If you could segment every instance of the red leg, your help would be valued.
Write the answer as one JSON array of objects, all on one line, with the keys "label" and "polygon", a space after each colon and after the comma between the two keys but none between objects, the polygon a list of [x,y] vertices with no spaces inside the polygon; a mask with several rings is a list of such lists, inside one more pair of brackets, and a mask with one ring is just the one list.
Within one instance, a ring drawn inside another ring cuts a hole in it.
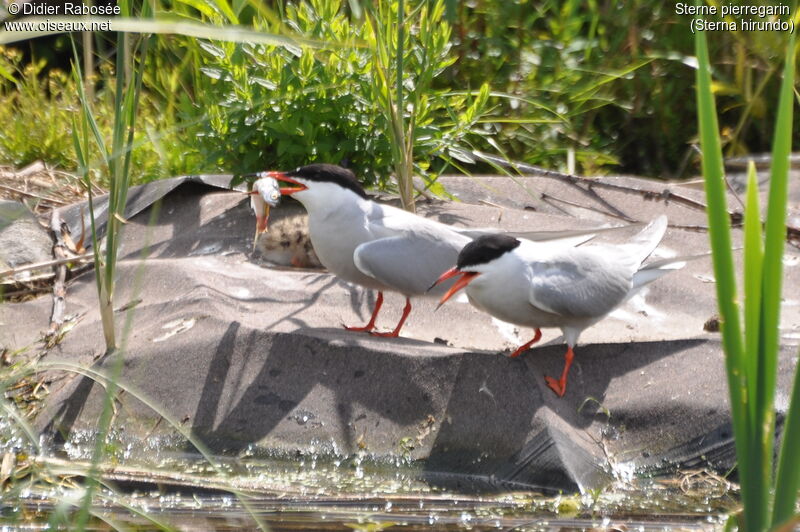
[{"label": "red leg", "polygon": [[401,329],[411,310],[411,305],[410,300],[407,296],[406,300],[406,304],[403,310],[403,313],[398,324],[392,332],[388,333],[372,332],[371,334],[375,336],[384,337],[398,337]]},{"label": "red leg", "polygon": [[346,330],[358,332],[371,332],[374,328],[376,319],[383,302],[383,297],[382,292],[378,292],[378,294],[374,309],[371,317],[368,323],[364,327],[344,326]]},{"label": "red leg", "polygon": [[538,327],[535,331],[535,335],[533,339],[516,349],[510,356],[512,358],[516,358],[525,351],[530,348],[530,346],[539,341],[542,335],[542,333]]},{"label": "red leg", "polygon": [[563,397],[566,391],[567,377],[570,368],[574,358],[574,354],[571,346],[568,346],[568,349],[565,355],[565,365],[560,378],[557,382],[553,377],[544,377],[549,388],[555,392],[559,397]]}]

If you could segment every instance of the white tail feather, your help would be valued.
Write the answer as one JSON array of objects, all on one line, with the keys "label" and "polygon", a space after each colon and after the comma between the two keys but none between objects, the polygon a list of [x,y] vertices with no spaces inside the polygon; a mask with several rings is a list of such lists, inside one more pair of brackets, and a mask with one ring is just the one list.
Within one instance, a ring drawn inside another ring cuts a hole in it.
[{"label": "white tail feather", "polygon": [[710,257],[710,252],[699,254],[689,255],[660,259],[649,263],[641,267],[634,275],[632,280],[633,284],[632,290],[635,291],[639,288],[651,282],[672,271],[680,269],[684,267],[688,261]]},{"label": "white tail feather", "polygon": [[658,267],[650,268],[646,267],[636,272],[633,277],[632,282],[632,291],[636,291],[645,285],[650,283],[671,272],[682,268],[686,263],[682,261],[677,261]]},{"label": "white tail feather", "polygon": [[640,265],[649,257],[659,244],[663,237],[667,227],[667,217],[664,215],[660,215],[649,223],[646,227],[629,241],[620,246],[635,261],[637,265]]}]

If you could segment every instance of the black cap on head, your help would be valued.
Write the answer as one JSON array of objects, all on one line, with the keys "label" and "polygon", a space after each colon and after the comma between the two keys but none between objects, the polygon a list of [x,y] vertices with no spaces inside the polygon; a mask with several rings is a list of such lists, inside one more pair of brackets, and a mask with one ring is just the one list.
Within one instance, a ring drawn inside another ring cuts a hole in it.
[{"label": "black cap on head", "polygon": [[482,236],[467,244],[460,253],[457,260],[457,268],[461,269],[476,265],[485,264],[500,257],[504,254],[514,249],[519,246],[521,242],[517,239],[508,235],[498,234],[491,234]]},{"label": "black cap on head", "polygon": [[314,163],[286,173],[287,176],[301,178],[309,181],[324,182],[331,182],[352,191],[364,199],[368,198],[366,193],[358,181],[353,172],[348,169],[336,165],[321,163]]}]

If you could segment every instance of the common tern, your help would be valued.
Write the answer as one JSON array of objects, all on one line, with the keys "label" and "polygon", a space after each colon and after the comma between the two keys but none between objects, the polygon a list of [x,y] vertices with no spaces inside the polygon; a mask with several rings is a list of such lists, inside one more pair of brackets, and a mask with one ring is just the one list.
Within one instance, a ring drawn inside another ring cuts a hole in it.
[{"label": "common tern", "polygon": [[[472,240],[470,236],[448,226],[388,205],[380,204],[371,200],[350,170],[331,164],[311,164],[289,172],[269,171],[257,175],[275,179],[291,186],[279,188],[282,194],[290,195],[302,203],[308,212],[309,235],[319,261],[330,271],[343,280],[378,291],[374,309],[367,324],[362,327],[345,327],[353,331],[364,331],[379,336],[397,337],[411,310],[411,297],[423,295],[441,272],[455,262],[461,249]],[[393,330],[387,333],[374,332],[375,322],[382,305],[384,291],[395,291],[405,296],[406,302],[401,318]]]},{"label": "common tern", "polygon": [[659,216],[628,242],[619,245],[592,244],[576,247],[558,242],[535,242],[501,234],[484,235],[467,244],[459,254],[455,267],[446,271],[435,281],[434,285],[458,278],[441,299],[439,305],[443,304],[461,289],[465,290],[471,304],[503,321],[536,329],[534,338],[514,351],[511,356],[518,356],[541,338],[541,328],[561,328],[567,347],[564,367],[559,380],[545,376],[547,385],[560,397],[565,394],[568,373],[574,358],[573,350],[582,331],[602,319],[647,284],[684,265],[682,259],[662,260],[642,265],[661,241],[667,226],[666,216]]}]

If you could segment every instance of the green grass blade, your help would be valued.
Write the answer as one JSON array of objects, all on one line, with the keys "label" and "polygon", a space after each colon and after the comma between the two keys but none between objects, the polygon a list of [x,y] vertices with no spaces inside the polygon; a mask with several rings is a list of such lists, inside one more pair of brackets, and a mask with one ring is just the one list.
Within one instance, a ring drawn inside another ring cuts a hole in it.
[{"label": "green grass blade", "polygon": [[212,20],[220,14],[215,8],[212,3],[202,0],[177,0],[178,3],[186,5],[196,10],[205,16]]},{"label": "green grass blade", "polygon": [[125,34],[120,32],[117,36],[115,78],[114,118],[113,123],[111,153],[108,160],[110,187],[108,197],[108,216],[106,238],[106,249],[105,280],[109,289],[109,296],[113,296],[114,276],[116,265],[116,250],[118,246],[117,241],[119,234],[120,222],[118,218],[120,206],[119,201],[121,174],[122,167],[120,160],[125,123],[123,114],[125,95],[124,88],[126,84],[125,78],[127,47],[125,40]]},{"label": "green grass blade", "polygon": [[118,113],[115,117],[115,145],[112,151],[113,167],[112,184],[110,194],[114,196],[113,207],[109,206],[109,223],[108,228],[107,263],[108,275],[113,277],[116,270],[118,243],[122,237],[123,224],[121,220],[124,216],[129,185],[129,161],[132,150],[134,107],[134,84],[130,83],[125,90],[122,103]]},{"label": "green grass blade", "polygon": [[0,77],[4,78],[12,83],[16,83],[17,80],[13,76],[12,72],[7,69],[2,65],[0,65]]},{"label": "green grass blade", "polygon": [[88,170],[86,153],[89,145],[86,119],[82,112],[81,116],[82,120],[80,130],[83,134],[82,140],[79,131],[77,122],[73,116],[72,125],[73,142],[79,165],[79,174],[83,182],[87,189],[92,243],[92,249],[96,266],[95,269],[95,277],[98,294],[102,293],[101,286],[102,281],[99,273],[102,269],[102,260],[99,249],[93,204],[93,199],[92,185]]},{"label": "green grass blade", "polygon": [[41,450],[38,437],[33,429],[32,429],[23,415],[19,413],[16,407],[3,397],[0,397],[0,409],[6,412],[7,415],[12,418],[16,424],[21,430],[36,450],[38,454]]},{"label": "green grass blade", "polygon": [[697,102],[700,136],[703,156],[702,165],[708,207],[709,229],[719,308],[732,413],[733,425],[745,513],[746,529],[751,530],[760,530],[766,522],[765,516],[758,512],[764,490],[754,477],[754,457],[750,455],[752,445],[749,439],[751,423],[749,413],[746,367],[743,358],[743,340],[739,314],[727,201],[718,124],[711,85],[710,66],[706,37],[702,31],[694,35],[698,63],[697,78]]},{"label": "green grass blade", "polygon": [[77,122],[73,115],[71,122],[72,124],[72,139],[78,165],[78,172],[81,177],[84,177],[87,170],[87,166],[86,162],[89,158],[85,154],[82,146]]},{"label": "green grass blade", "polygon": [[[134,386],[121,380],[110,372],[102,368],[95,369],[64,360],[51,362],[42,360],[37,367],[39,371],[44,371],[49,369],[74,373],[82,375],[109,389],[113,382],[117,388],[134,397],[161,417],[177,432],[189,442],[203,457],[218,474],[224,474],[223,469],[214,457],[210,449],[176,418],[170,415],[167,409],[150,400],[143,392]],[[261,530],[269,529],[247,500],[247,496],[242,491],[230,488],[229,492],[237,496]]]},{"label": "green grass blade", "polygon": [[793,515],[796,504],[798,491],[800,491],[800,453],[796,450],[800,449],[800,370],[796,370],[787,416],[784,422],[782,440],[776,473],[774,505],[772,519],[772,526],[776,526],[787,520]]},{"label": "green grass blade", "polygon": [[[779,325],[783,267],[783,257],[786,232],[786,219],[789,161],[793,120],[793,96],[795,61],[795,38],[792,32],[789,40],[780,95],[775,135],[773,143],[769,198],[765,232],[764,277],[762,323],[764,327],[762,343],[765,354],[763,381],[769,388],[770,395],[762,398],[765,415],[774,416],[774,390],[776,385],[777,363],[780,335]],[[796,377],[791,404],[795,412],[789,411],[780,452],[775,489],[775,502],[772,517],[772,524],[781,523],[794,514],[794,507],[800,485],[800,460],[796,455],[800,439],[798,421],[798,385]],[[774,430],[765,435],[764,445],[772,449]]]},{"label": "green grass blade", "polygon": [[[108,24],[109,31],[135,33],[175,34],[211,40],[245,43],[258,43],[268,45],[293,48],[300,46],[331,49],[339,47],[336,43],[278,35],[239,26],[220,26],[191,22],[168,20],[143,19],[132,17],[95,17],[89,16],[80,18],[88,24]],[[24,41],[43,36],[64,33],[64,31],[47,30],[41,31],[0,31],[0,45]],[[75,22],[73,17],[26,17],[20,20],[36,24],[49,23],[50,27],[55,27],[60,23]]]},{"label": "green grass blade", "polygon": [[98,424],[91,466],[85,480],[85,492],[75,520],[74,530],[85,530],[91,512],[93,496],[99,484],[98,480],[99,474],[99,465],[105,450],[106,441],[114,410],[113,403],[116,399],[117,385],[121,371],[123,356],[121,352],[106,354],[115,357],[113,372],[106,385],[106,392],[103,406]]},{"label": "green grass blade", "polygon": [[786,214],[788,195],[788,175],[792,130],[794,67],[793,57],[794,39],[791,35],[780,96],[772,155],[772,163],[765,229],[763,302],[762,309],[762,322],[764,329],[762,337],[762,352],[765,357],[762,363],[763,372],[759,377],[760,392],[758,397],[759,407],[765,416],[773,415],[774,392],[776,379],[777,355],[779,348],[779,331],[780,305],[783,271],[783,257],[786,234]]},{"label": "green grass blade", "polygon": [[[106,501],[126,509],[132,514],[140,517],[145,520],[151,525],[160,530],[167,532],[178,532],[180,529],[169,524],[157,518],[156,512],[150,512],[140,509],[135,506],[128,503],[121,497],[115,495],[110,495],[100,492],[99,496]],[[113,486],[102,480],[100,482],[108,491],[113,493]]]},{"label": "green grass blade", "polygon": [[[525,103],[535,108],[540,109],[556,117],[561,122],[568,122],[568,118],[545,104],[539,101],[530,98],[523,97],[513,94],[495,91],[490,91],[489,96],[496,98],[508,100],[516,100],[522,103]],[[451,96],[455,97],[471,95],[471,91],[448,91],[445,96]]]},{"label": "green grass blade", "polygon": [[[746,375],[758,375],[760,330],[761,324],[761,306],[763,253],[762,226],[760,209],[758,184],[755,165],[751,159],[748,165],[748,174],[746,204],[744,219],[744,287],[745,299],[744,309],[745,331],[745,362],[747,366]],[[752,401],[749,406],[751,419],[757,419],[756,401]],[[757,393],[754,389],[756,382],[749,382],[752,393]]]},{"label": "green grass blade", "polygon": [[757,480],[753,480],[761,496],[760,504],[769,505],[769,496],[766,491],[771,484],[772,447],[763,447],[765,435],[773,431],[774,418],[765,419],[758,400],[763,383],[759,377],[763,374],[763,365],[764,355],[760,343],[763,337],[762,323],[763,247],[758,185],[754,162],[750,161],[748,165],[748,179],[744,226],[744,270],[743,277],[745,298],[744,309],[745,331],[745,350],[744,355],[748,380],[748,396],[754,399],[749,402],[749,416],[752,421],[750,428],[750,440],[753,446],[752,462],[760,469],[754,474]]},{"label": "green grass blade", "polygon": [[222,12],[227,19],[227,22],[231,24],[238,24],[239,20],[238,18],[231,8],[228,0],[213,0],[213,5],[221,12]]},{"label": "green grass blade", "polygon": [[229,24],[238,24],[239,20],[237,16],[231,8],[228,0],[178,0],[179,2],[189,6],[197,10],[209,18],[214,19],[223,15]]},{"label": "green grass blade", "polygon": [[396,73],[396,88],[395,112],[394,116],[398,139],[401,147],[399,160],[395,160],[395,171],[403,207],[407,210],[414,212],[413,188],[407,162],[412,156],[409,152],[409,146],[414,146],[405,139],[405,103],[403,90],[404,74],[405,11],[405,5],[404,0],[398,0],[397,4],[396,25],[397,30],[396,37]]},{"label": "green grass blade", "polygon": [[133,97],[131,107],[126,109],[126,115],[128,130],[128,137],[126,141],[125,159],[124,164],[123,171],[126,181],[122,202],[125,206],[126,202],[130,179],[130,167],[134,143],[135,121],[136,114],[139,108],[139,103],[142,90],[143,79],[149,44],[150,40],[149,36],[145,36],[141,48],[138,52],[139,61],[138,68],[135,69],[134,80],[129,89],[133,92]]},{"label": "green grass blade", "polygon": [[[106,297],[112,298],[114,294],[114,273],[116,269],[116,252],[118,245],[117,241],[121,224],[118,218],[119,212],[119,193],[122,167],[120,163],[120,154],[124,130],[123,111],[124,99],[126,49],[125,34],[117,32],[116,60],[114,98],[114,121],[111,134],[111,153],[107,161],[109,177],[108,204],[108,221],[106,225],[106,259],[103,274],[107,290]],[[108,346],[109,350],[114,346]]]},{"label": "green grass blade", "polygon": [[[91,105],[85,93],[83,76],[80,66],[80,59],[73,39],[72,43],[73,55],[73,66],[72,73],[75,80],[75,85],[77,89],[79,101],[81,106],[81,113],[86,120],[91,129],[94,139],[103,158],[107,160],[108,156],[104,138],[91,112]],[[84,150],[86,157],[87,163],[89,159],[88,143],[84,144]]]},{"label": "green grass blade", "polygon": [[121,187],[119,200],[121,205],[120,215],[124,216],[125,208],[127,204],[127,195],[130,184],[130,168],[133,152],[134,144],[135,120],[139,107],[139,103],[142,90],[143,79],[149,43],[149,36],[145,36],[141,48],[138,52],[139,62],[134,74],[134,80],[129,84],[128,91],[129,98],[126,98],[125,113],[125,118],[128,134],[125,144],[124,151],[124,159],[122,175],[124,180]]},{"label": "green grass blade", "polygon": [[73,68],[72,72],[78,92],[81,109],[80,131],[82,136],[78,134],[77,122],[73,119],[73,142],[79,163],[79,171],[88,193],[88,201],[93,253],[95,261],[95,277],[104,335],[107,347],[110,350],[115,344],[115,335],[112,310],[110,302],[106,301],[109,291],[104,274],[105,268],[105,261],[100,252],[93,201],[92,185],[88,167],[89,145],[88,130],[92,130],[94,138],[104,160],[108,161],[108,153],[106,149],[104,139],[91,112],[91,106],[85,94],[79,56],[73,39],[72,43],[73,55]]}]

